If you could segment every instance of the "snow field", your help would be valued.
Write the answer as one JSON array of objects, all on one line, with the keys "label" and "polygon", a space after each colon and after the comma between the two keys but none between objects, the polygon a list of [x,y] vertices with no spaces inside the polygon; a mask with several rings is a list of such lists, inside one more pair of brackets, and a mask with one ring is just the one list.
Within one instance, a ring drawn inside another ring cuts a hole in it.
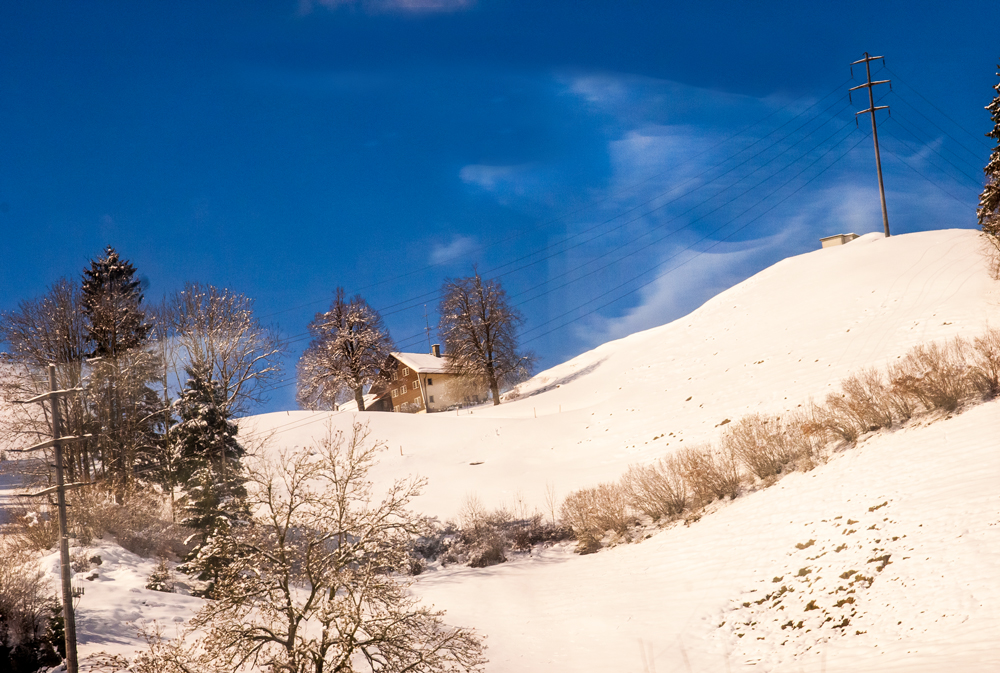
[{"label": "snow field", "polygon": [[[639,544],[623,545],[581,558],[563,544],[489,568],[446,567],[421,574],[413,590],[447,613],[448,622],[476,628],[488,637],[489,671],[847,670],[988,670],[1000,668],[1000,492],[996,487],[1000,473],[1000,403],[992,402],[929,425],[925,416],[896,431],[875,433],[809,473],[792,473],[773,486],[720,505],[691,525],[675,524]],[[240,436],[264,444],[265,453],[311,445],[328,423],[345,430],[360,420],[388,447],[371,476],[376,494],[395,478],[412,474],[429,479],[414,508],[443,519],[455,518],[467,496],[474,493],[489,508],[522,499],[547,514],[544,494],[553,487],[561,501],[572,490],[618,479],[631,463],[649,462],[672,451],[716,439],[724,422],[755,412],[780,414],[825,395],[845,376],[867,366],[883,367],[918,343],[979,332],[1000,323],[1000,284],[988,279],[974,231],[948,230],[884,238],[870,233],[846,245],[785,260],[720,295],[681,320],[600,346],[521,385],[518,398],[503,405],[429,415],[286,412],[242,419]],[[80,607],[81,652],[124,651],[141,645],[128,621],[154,618],[169,628],[196,611],[199,599],[141,589],[156,562],[119,553],[90,583]]]}]

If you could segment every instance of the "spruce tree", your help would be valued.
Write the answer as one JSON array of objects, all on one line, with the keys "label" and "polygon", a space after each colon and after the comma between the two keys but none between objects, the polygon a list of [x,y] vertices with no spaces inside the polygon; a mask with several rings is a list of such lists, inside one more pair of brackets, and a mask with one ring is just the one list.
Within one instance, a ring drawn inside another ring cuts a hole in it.
[{"label": "spruce tree", "polygon": [[142,304],[143,298],[135,267],[108,245],[103,256],[93,260],[83,272],[81,300],[91,362],[90,391],[88,397],[97,426],[98,446],[104,475],[110,479],[120,503],[133,485],[135,470],[154,464],[157,440],[155,417],[160,405],[156,394],[147,384],[155,378],[156,356],[147,349],[150,328],[145,319]]},{"label": "spruce tree", "polygon": [[218,383],[212,381],[204,364],[195,364],[185,369],[190,379],[175,406],[181,421],[171,430],[171,453],[178,457],[177,479],[186,484],[187,497],[182,509],[184,516],[181,523],[193,529],[194,533],[188,539],[194,546],[181,567],[182,571],[192,573],[208,583],[203,595],[210,596],[219,571],[227,561],[227,553],[216,544],[216,538],[229,532],[230,528],[246,515],[245,492],[240,458],[246,453],[236,438],[238,428],[226,411],[224,391]]},{"label": "spruce tree", "polygon": [[106,358],[117,358],[126,351],[144,345],[147,341],[150,328],[146,321],[141,305],[143,300],[140,281],[135,278],[136,269],[129,261],[121,259],[113,247],[108,246],[103,257],[91,261],[90,267],[85,269],[82,288],[83,300],[83,312],[88,321],[87,329],[92,345],[92,356]]},{"label": "spruce tree", "polygon": [[[995,242],[1000,236],[1000,81],[993,88],[998,94],[986,108],[990,112],[994,127],[987,136],[997,141],[997,145],[991,152],[990,160],[984,169],[986,176],[986,184],[980,198],[978,213],[978,219],[984,233],[992,237]],[[996,73],[1000,78],[1000,70]]]}]

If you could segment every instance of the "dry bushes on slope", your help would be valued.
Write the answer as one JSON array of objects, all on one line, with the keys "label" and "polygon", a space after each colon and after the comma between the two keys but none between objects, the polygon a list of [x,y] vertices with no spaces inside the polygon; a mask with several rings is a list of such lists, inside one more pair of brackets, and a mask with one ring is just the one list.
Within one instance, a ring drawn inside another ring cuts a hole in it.
[{"label": "dry bushes on slope", "polygon": [[0,537],[0,670],[12,673],[28,673],[60,663],[60,657],[55,650],[61,646],[61,607],[54,597],[43,572],[38,568],[37,561],[25,543],[15,535],[6,534]]},{"label": "dry bushes on slope", "polygon": [[717,447],[707,446],[685,449],[647,465],[632,465],[618,481],[576,491],[567,497],[561,508],[562,521],[573,530],[582,552],[596,551],[612,532],[615,539],[629,539],[629,529],[644,515],[655,521],[667,521],[696,512],[715,500],[735,498],[756,479],[766,486],[792,469],[811,469],[820,451],[838,443],[853,445],[863,434],[905,423],[918,411],[956,411],[961,405],[1000,396],[1000,329],[989,329],[971,342],[959,336],[946,342],[918,345],[884,371],[869,367],[842,380],[839,392],[829,394],[823,404],[810,403],[803,411],[794,412],[785,419],[752,413],[726,428]]},{"label": "dry bushes on slope", "polygon": [[[112,536],[124,549],[145,557],[164,556],[172,553],[181,557],[185,551],[183,540],[190,531],[172,522],[165,499],[161,494],[149,489],[136,489],[128,493],[124,504],[117,503],[113,494],[97,485],[67,492],[68,533],[77,543],[85,545],[96,539]],[[12,528],[32,550],[49,550],[58,542],[58,527],[55,505],[38,499],[21,498],[13,509]]]}]

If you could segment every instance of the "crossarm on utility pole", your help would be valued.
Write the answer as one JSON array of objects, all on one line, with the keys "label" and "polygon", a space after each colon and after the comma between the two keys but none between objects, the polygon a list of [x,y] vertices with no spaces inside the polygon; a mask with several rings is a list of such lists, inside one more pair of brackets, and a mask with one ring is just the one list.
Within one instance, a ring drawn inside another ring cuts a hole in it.
[{"label": "crossarm on utility pole", "polygon": [[[19,494],[20,495],[26,497],[37,497],[57,492],[60,487],[58,485],[46,488],[36,492]],[[91,485],[95,482],[75,482],[74,483],[64,484],[61,488],[66,489],[77,488]]]},{"label": "crossarm on utility pole", "polygon": [[70,443],[78,441],[83,441],[92,438],[93,434],[85,434],[87,435],[62,437],[50,440],[22,449],[9,449],[14,453],[25,453],[55,447],[57,443],[62,444]]}]

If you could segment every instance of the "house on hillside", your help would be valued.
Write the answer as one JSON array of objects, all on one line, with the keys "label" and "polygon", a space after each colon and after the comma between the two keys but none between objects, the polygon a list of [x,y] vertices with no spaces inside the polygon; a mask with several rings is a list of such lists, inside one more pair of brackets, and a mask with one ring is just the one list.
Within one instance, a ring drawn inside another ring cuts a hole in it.
[{"label": "house on hillside", "polygon": [[391,353],[369,392],[375,395],[375,399],[367,408],[371,411],[392,411],[408,413],[437,412],[477,403],[486,399],[486,393],[470,386],[468,380],[451,372],[447,355],[442,355],[439,344],[433,344],[431,354],[395,352]]}]

